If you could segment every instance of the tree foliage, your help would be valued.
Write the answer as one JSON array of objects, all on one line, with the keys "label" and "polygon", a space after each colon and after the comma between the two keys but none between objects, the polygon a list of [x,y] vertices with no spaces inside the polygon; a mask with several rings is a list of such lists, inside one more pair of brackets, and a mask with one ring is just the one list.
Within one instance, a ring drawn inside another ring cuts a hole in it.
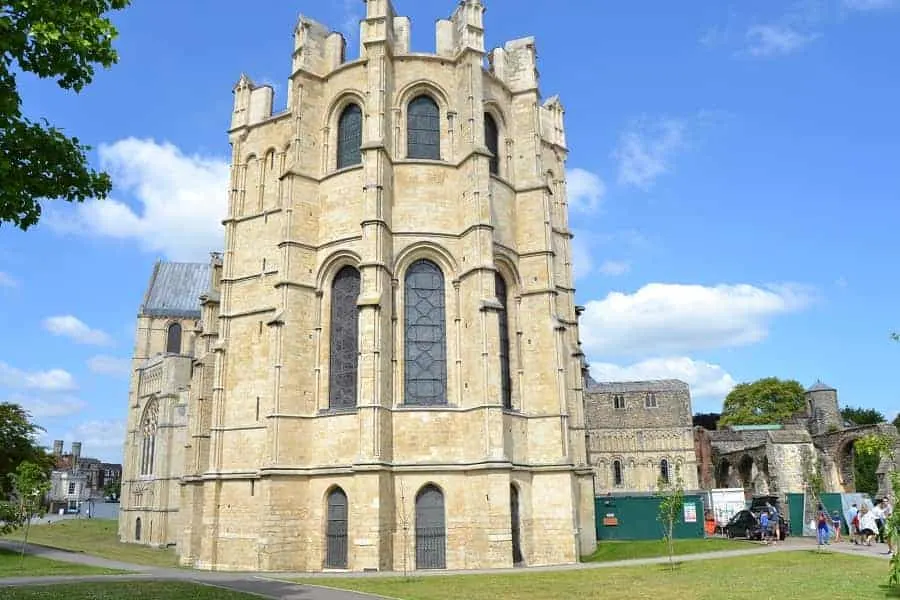
[{"label": "tree foliage", "polygon": [[898,416],[894,419],[893,424],[898,430],[898,433],[900,433],[900,414],[898,414]]},{"label": "tree foliage", "polygon": [[884,414],[874,409],[866,409],[858,407],[845,407],[841,409],[841,415],[844,420],[859,426],[864,425],[873,425],[883,423],[887,421]]},{"label": "tree foliage", "polygon": [[28,461],[34,463],[47,472],[53,467],[53,457],[36,443],[36,435],[44,430],[32,422],[29,413],[17,404],[7,403],[0,403],[0,499],[7,499],[13,491],[13,481],[10,477],[21,463]]},{"label": "tree foliage", "polygon": [[684,504],[684,484],[680,469],[676,467],[674,481],[667,481],[661,477],[658,482],[658,494],[661,498],[658,514],[658,518],[664,528],[664,538],[666,542],[670,568],[675,570],[674,555],[674,528],[683,510]]},{"label": "tree foliage", "polygon": [[725,399],[722,417],[719,422],[720,425],[753,425],[782,423],[804,407],[804,387],[796,380],[782,380],[776,377],[768,377],[749,383],[741,383],[734,388]]},{"label": "tree foliage", "polygon": [[79,92],[93,80],[96,64],[108,68],[117,62],[118,56],[111,44],[118,33],[106,16],[109,11],[124,9],[131,0],[0,0],[0,135],[0,225],[7,221],[24,230],[38,222],[41,214],[40,199],[62,199],[70,202],[106,197],[112,187],[109,175],[88,169],[86,153],[89,149],[76,138],[67,136],[44,119],[36,122],[24,117],[16,72],[26,72],[41,78],[54,78],[61,89]]}]

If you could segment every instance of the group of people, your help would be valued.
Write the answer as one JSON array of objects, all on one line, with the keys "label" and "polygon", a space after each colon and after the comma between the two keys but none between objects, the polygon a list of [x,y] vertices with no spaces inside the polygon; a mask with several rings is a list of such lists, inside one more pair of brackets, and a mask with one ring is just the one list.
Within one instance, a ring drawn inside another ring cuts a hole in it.
[{"label": "group of people", "polygon": [[[865,502],[860,508],[854,503],[847,514],[849,537],[853,544],[863,544],[869,546],[876,542],[886,543],[888,547],[887,554],[892,554],[894,550],[892,537],[887,529],[888,521],[893,513],[893,507],[888,497],[876,499],[871,507]],[[819,546],[829,544],[833,535],[836,542],[840,541],[841,522],[840,515],[836,511],[831,517],[822,504],[818,504],[817,517],[817,537]]]},{"label": "group of people", "polygon": [[759,516],[761,533],[761,537],[766,545],[776,545],[780,534],[779,527],[779,517],[777,509],[770,503],[766,503],[766,507],[761,511]]}]

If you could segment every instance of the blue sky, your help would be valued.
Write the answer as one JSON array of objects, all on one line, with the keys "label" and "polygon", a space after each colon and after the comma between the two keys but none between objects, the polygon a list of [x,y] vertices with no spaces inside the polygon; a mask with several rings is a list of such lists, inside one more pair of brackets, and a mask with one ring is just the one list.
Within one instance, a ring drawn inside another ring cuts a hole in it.
[{"label": "blue sky", "polygon": [[[841,402],[896,413],[900,403],[894,384],[900,349],[887,335],[899,327],[896,234],[900,216],[900,81],[895,75],[900,49],[900,1],[882,0],[729,3],[611,2],[487,0],[487,45],[529,35],[537,37],[543,92],[562,96],[568,129],[571,220],[576,233],[578,300],[587,307],[581,333],[596,379],[682,378],[692,384],[695,411],[716,410],[733,383],[774,375],[812,384],[818,377],[838,388]],[[42,224],[26,233],[0,227],[0,398],[23,402],[48,430],[46,439],[84,440],[85,453],[113,460],[120,457],[136,313],[155,259],[202,260],[221,245],[219,222],[225,207],[231,89],[241,72],[276,86],[276,106],[283,106],[295,20],[300,12],[347,33],[354,58],[362,1],[260,0],[251,6],[229,0],[153,0],[118,14],[120,63],[78,96],[59,92],[51,82],[21,80],[27,113],[47,118],[95,148],[90,160],[113,173],[117,186],[110,201],[77,207],[48,202]],[[455,0],[395,0],[397,12],[411,17],[413,51],[432,51],[434,19],[449,16]]]}]

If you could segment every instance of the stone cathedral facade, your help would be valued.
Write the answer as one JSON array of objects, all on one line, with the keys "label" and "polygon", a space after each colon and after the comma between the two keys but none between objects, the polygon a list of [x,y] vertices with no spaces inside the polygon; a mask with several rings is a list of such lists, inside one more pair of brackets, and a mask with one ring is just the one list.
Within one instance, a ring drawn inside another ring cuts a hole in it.
[{"label": "stone cathedral facade", "polygon": [[182,565],[221,570],[458,569],[570,563],[595,549],[593,473],[586,452],[582,366],[574,292],[565,184],[566,142],[560,100],[540,98],[534,39],[518,39],[486,53],[481,0],[461,0],[450,19],[437,21],[435,54],[410,51],[410,19],[395,15],[389,0],[367,0],[358,60],[346,61],[344,37],[302,16],[296,26],[287,109],[273,115],[273,90],[242,76],[235,88],[231,128],[232,170],[223,252],[206,264],[159,263],[138,317],[119,536],[125,541],[177,546]]}]

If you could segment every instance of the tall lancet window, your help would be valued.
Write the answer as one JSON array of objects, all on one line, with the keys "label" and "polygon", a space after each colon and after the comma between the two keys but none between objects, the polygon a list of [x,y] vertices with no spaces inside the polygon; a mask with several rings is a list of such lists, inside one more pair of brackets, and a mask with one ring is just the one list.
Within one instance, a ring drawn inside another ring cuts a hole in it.
[{"label": "tall lancet window", "polygon": [[499,175],[499,136],[497,124],[495,120],[491,114],[485,112],[484,117],[484,123],[485,143],[487,148],[493,155],[490,160],[489,166],[491,174]]},{"label": "tall lancet window", "polygon": [[507,287],[503,277],[498,272],[495,276],[495,291],[497,299],[504,308],[499,315],[499,353],[500,357],[501,391],[502,404],[504,408],[512,408],[512,391],[510,367],[509,313]]},{"label": "tall lancet window", "polygon": [[344,109],[339,118],[338,127],[337,163],[338,169],[360,164],[361,160],[362,130],[362,110],[357,104],[350,104]]},{"label": "tall lancet window", "polygon": [[440,160],[440,112],[437,104],[432,98],[426,95],[420,95],[409,103],[407,111],[407,128],[408,158]]},{"label": "tall lancet window", "polygon": [[404,357],[405,389],[404,403],[411,405],[443,405],[447,403],[447,391],[445,303],[444,277],[439,267],[431,261],[419,260],[410,266],[405,277],[405,353]]},{"label": "tall lancet window", "polygon": [[358,314],[357,303],[361,287],[360,272],[350,265],[339,270],[332,283],[331,296],[329,401],[329,407],[333,409],[343,409],[356,407],[357,402],[358,336]]}]

